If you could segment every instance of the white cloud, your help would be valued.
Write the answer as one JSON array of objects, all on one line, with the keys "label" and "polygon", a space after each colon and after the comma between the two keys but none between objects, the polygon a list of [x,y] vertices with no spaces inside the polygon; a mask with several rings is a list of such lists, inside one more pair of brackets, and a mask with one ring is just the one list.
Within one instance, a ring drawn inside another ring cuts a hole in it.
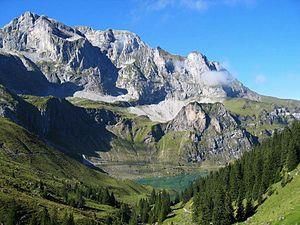
[{"label": "white cloud", "polygon": [[201,78],[205,85],[212,86],[227,85],[231,83],[234,79],[234,78],[229,72],[225,71],[210,71],[203,73],[201,76]]},{"label": "white cloud", "polygon": [[263,75],[260,74],[256,76],[255,79],[255,83],[258,84],[263,84],[267,82],[267,77]]}]

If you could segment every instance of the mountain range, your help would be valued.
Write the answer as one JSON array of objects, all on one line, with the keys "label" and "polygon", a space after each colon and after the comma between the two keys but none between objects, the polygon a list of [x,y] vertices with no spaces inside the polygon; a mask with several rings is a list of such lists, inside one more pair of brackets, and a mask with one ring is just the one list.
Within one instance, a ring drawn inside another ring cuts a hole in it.
[{"label": "mountain range", "polygon": [[124,163],[140,162],[153,163],[162,162],[171,164],[184,163],[201,163],[209,161],[219,165],[239,157],[246,151],[266,137],[271,135],[275,129],[280,129],[292,121],[300,118],[300,102],[295,100],[285,100],[263,96],[249,89],[236,79],[220,63],[208,60],[206,56],[198,52],[191,52],[186,57],[172,54],[160,48],[150,48],[137,34],[127,31],[109,29],[102,31],[83,26],[70,27],[49,17],[26,12],[0,29],[0,80],[1,88],[0,115],[7,118],[24,127],[53,145],[76,158],[96,165],[113,162]]}]

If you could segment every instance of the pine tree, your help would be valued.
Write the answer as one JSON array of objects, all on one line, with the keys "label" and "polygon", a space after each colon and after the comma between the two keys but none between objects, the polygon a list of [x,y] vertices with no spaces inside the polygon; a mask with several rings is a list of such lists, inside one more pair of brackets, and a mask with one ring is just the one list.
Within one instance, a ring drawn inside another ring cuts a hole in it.
[{"label": "pine tree", "polygon": [[140,203],[141,203],[140,206],[140,210],[139,215],[140,213],[140,219],[142,223],[147,223],[149,219],[149,215],[148,215],[150,210],[150,206],[147,200],[142,199]]},{"label": "pine tree", "polygon": [[137,217],[136,212],[134,212],[129,221],[129,225],[137,225],[138,224],[138,220]]},{"label": "pine tree", "polygon": [[286,163],[286,165],[288,169],[288,171],[290,171],[296,168],[299,162],[298,161],[298,157],[296,147],[294,141],[292,140],[289,145],[288,148]]},{"label": "pine tree", "polygon": [[228,225],[232,224],[234,220],[233,217],[233,211],[230,198],[228,197],[230,196],[226,196],[223,189],[222,188],[218,188],[216,191],[212,217],[212,223],[215,224],[224,225]]},{"label": "pine tree", "polygon": [[36,214],[33,213],[29,222],[29,225],[38,225],[38,223],[37,219]]},{"label": "pine tree", "polygon": [[63,225],[75,225],[73,214],[68,214],[66,213],[63,220]]},{"label": "pine tree", "polygon": [[105,204],[109,204],[110,199],[110,195],[108,189],[106,188],[103,193],[102,199],[102,203]]},{"label": "pine tree", "polygon": [[237,210],[236,208],[236,221],[241,222],[244,220],[244,207],[243,202],[241,198],[238,198],[236,206]]},{"label": "pine tree", "polygon": [[194,200],[193,209],[193,220],[198,224],[204,225],[208,225],[211,223],[212,219],[213,203],[211,199],[207,194],[206,192],[204,193],[199,193],[195,196]]},{"label": "pine tree", "polygon": [[40,219],[40,224],[43,225],[49,225],[51,222],[49,214],[47,209],[45,208],[44,207],[40,213],[40,217],[39,215]]},{"label": "pine tree", "polygon": [[180,197],[178,193],[177,192],[174,200],[174,203],[173,204],[175,205],[179,203],[180,201]]},{"label": "pine tree", "polygon": [[[217,171],[210,173],[208,177],[201,178],[188,188],[182,194],[184,201],[187,201],[190,197],[194,195],[193,203],[193,220],[198,224],[204,225],[212,223],[217,224],[223,224],[232,223],[232,202],[236,202],[236,217],[238,221],[243,221],[254,213],[254,208],[252,204],[252,199],[256,201],[260,204],[264,201],[263,196],[272,184],[280,181],[282,173],[286,169],[290,171],[297,167],[300,161],[300,122],[295,122],[292,126],[287,128],[281,133],[275,132],[273,137],[264,141],[252,151],[244,153],[241,159],[236,160],[236,162],[225,167]],[[157,211],[161,213],[160,209],[161,205],[156,202],[151,215],[151,219],[157,216]],[[282,185],[291,180],[283,173]],[[225,199],[222,193],[222,189],[226,190]],[[246,199],[244,208],[243,199]]]},{"label": "pine tree", "polygon": [[246,203],[245,211],[244,215],[245,213],[244,218],[246,219],[250,217],[254,214],[254,209],[251,198],[249,201],[247,198]]},{"label": "pine tree", "polygon": [[232,201],[230,195],[227,193],[223,193],[225,196],[224,206],[225,212],[226,223],[229,224],[233,224],[235,220],[234,215],[234,210],[232,205]]},{"label": "pine tree", "polygon": [[154,204],[156,199],[156,194],[155,189],[153,189],[150,196],[149,201],[150,205]]},{"label": "pine tree", "polygon": [[130,210],[127,204],[121,204],[120,210],[120,214],[121,222],[124,223],[128,223],[128,222],[130,218]]},{"label": "pine tree", "polygon": [[7,225],[15,225],[17,221],[17,209],[15,201],[13,201],[10,206],[8,212],[6,222]]},{"label": "pine tree", "polygon": [[116,206],[116,200],[113,192],[112,192],[109,199],[109,205],[114,206]]},{"label": "pine tree", "polygon": [[159,209],[158,218],[160,222],[164,221],[171,210],[170,205],[170,197],[168,193],[164,190],[163,191],[161,194],[161,196],[159,204]]}]

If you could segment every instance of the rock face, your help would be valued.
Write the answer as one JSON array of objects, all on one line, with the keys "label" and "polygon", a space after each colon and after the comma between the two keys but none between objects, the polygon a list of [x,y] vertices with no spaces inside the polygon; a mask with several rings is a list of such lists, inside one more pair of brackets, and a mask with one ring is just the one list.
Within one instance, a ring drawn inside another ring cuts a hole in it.
[{"label": "rock face", "polygon": [[236,80],[217,62],[210,62],[202,53],[192,52],[186,57],[173,55],[159,48],[151,48],[140,39],[136,34],[126,31],[113,30],[97,31],[87,27],[70,27],[45,16],[41,16],[27,12],[6,25],[0,32],[0,48],[4,51],[14,51],[33,61],[49,82],[59,84],[71,83],[75,87],[69,95],[81,90],[88,93],[117,96],[126,94],[126,99],[132,99],[141,104],[157,103],[166,99],[175,99],[179,100],[192,99],[199,99],[208,97],[214,100],[227,97],[240,97],[258,100],[260,96],[251,91]]},{"label": "rock face", "polygon": [[29,12],[26,13],[12,21],[3,28],[2,33],[2,48],[7,51],[16,51],[34,61],[50,82],[59,84],[69,82],[82,87],[87,90],[105,94],[109,94],[114,95],[118,93],[115,84],[117,77],[117,69],[100,49],[94,46],[77,30],[44,16],[40,16]]},{"label": "rock face", "polygon": [[37,101],[41,101],[39,108],[26,101],[10,92],[2,86],[0,86],[0,116],[8,118],[32,132],[45,139],[50,143],[55,145],[63,151],[78,158],[82,153],[91,156],[95,156],[97,151],[110,151],[110,141],[114,135],[105,129],[105,121],[96,120],[100,117],[105,119],[105,115],[112,117],[112,113],[104,110],[99,110],[90,114],[85,109],[74,106],[64,99],[59,99],[52,97],[41,98]]},{"label": "rock face", "polygon": [[48,82],[49,83],[43,74],[38,68],[35,64],[25,57],[21,55],[11,54],[5,53],[0,51],[0,83],[4,85],[11,90],[17,93],[22,93],[27,94],[25,93],[40,94],[48,91],[49,86]]},{"label": "rock face", "polygon": [[239,121],[236,121],[234,117],[229,113],[221,103],[209,104],[200,104],[196,102],[193,102],[184,107],[173,120],[168,123],[166,128],[166,132],[175,131],[189,131],[193,133],[195,149],[189,152],[189,160],[194,161],[201,161],[205,159],[213,158],[217,156],[224,161],[241,156],[242,152],[250,149],[252,145],[256,142],[254,137],[238,125]]},{"label": "rock face", "polygon": [[143,42],[137,35],[127,31],[110,30],[104,31],[96,31],[87,27],[77,27],[94,46],[98,46],[102,51],[106,52],[107,55],[119,70],[119,76],[117,82],[118,87],[126,89],[131,98],[140,100],[145,103],[155,103],[170,98],[180,100],[203,97],[213,96],[212,98],[217,99],[227,97],[243,97],[258,100],[259,96],[245,87],[239,82],[231,77],[231,76],[219,63],[208,61],[206,57],[198,52],[192,52],[186,57],[171,54],[158,47],[153,49]]}]

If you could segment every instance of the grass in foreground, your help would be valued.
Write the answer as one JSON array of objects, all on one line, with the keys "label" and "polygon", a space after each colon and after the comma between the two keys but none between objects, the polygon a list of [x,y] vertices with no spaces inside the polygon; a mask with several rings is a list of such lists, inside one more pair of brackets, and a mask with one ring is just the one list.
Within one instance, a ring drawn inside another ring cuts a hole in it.
[{"label": "grass in foreground", "polygon": [[293,180],[284,187],[281,187],[280,183],[278,183],[273,186],[274,192],[262,205],[258,207],[257,212],[247,221],[242,224],[249,224],[258,225],[262,224],[283,225],[293,225],[300,224],[300,165],[298,168],[291,172],[292,176],[293,176]]}]

